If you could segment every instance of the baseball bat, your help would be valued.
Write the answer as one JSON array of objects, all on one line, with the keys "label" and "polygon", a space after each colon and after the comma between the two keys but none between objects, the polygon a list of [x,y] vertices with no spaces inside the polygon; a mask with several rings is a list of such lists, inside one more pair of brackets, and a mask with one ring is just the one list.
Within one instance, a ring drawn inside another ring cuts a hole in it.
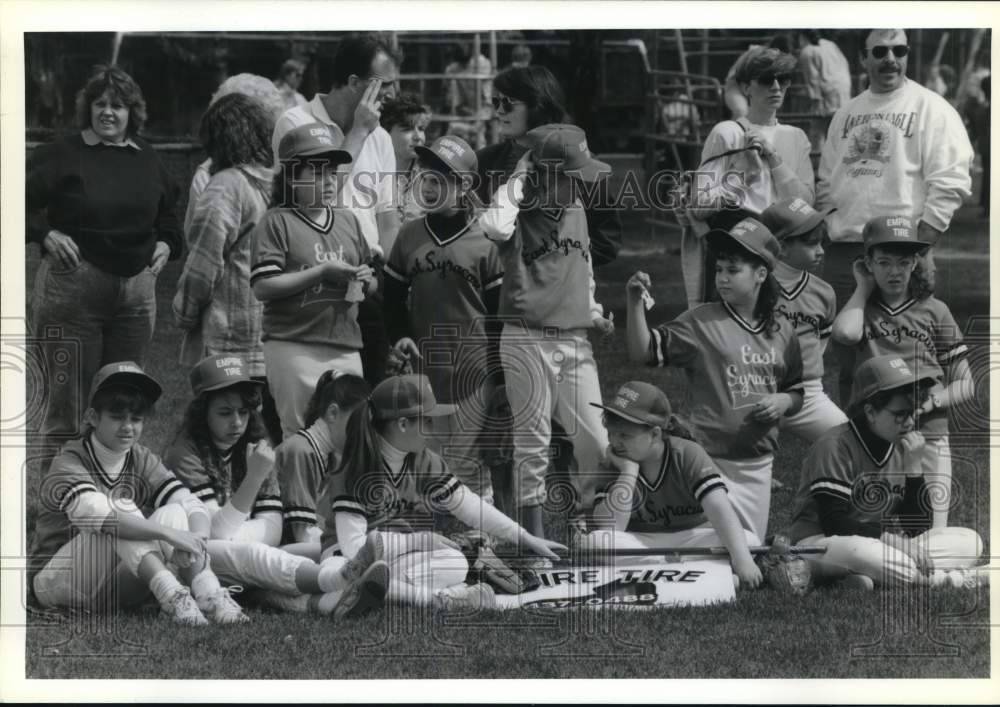
[{"label": "baseball bat", "polygon": [[[596,550],[582,553],[584,557],[626,557],[660,555],[707,556],[717,556],[728,557],[729,551],[725,546],[701,546],[699,547],[686,547],[612,548],[605,550]],[[826,548],[819,546],[804,545],[789,547],[788,552],[794,555],[811,555],[822,554],[826,552]],[[771,551],[772,546],[765,545],[763,546],[753,546],[748,549],[752,555],[765,555]]]}]

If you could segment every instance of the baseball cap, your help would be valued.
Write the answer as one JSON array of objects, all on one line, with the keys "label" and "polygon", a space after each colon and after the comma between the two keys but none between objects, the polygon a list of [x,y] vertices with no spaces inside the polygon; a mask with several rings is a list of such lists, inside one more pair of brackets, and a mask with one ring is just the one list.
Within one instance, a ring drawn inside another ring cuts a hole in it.
[{"label": "baseball cap", "polygon": [[162,395],[162,388],[158,382],[142,370],[134,361],[120,361],[107,364],[99,369],[93,379],[89,399],[92,404],[95,396],[100,390],[112,385],[121,385],[133,388],[149,398],[150,402],[154,402]]},{"label": "baseball cap", "polygon": [[768,207],[760,216],[760,220],[772,233],[779,241],[784,239],[803,235],[811,231],[817,226],[831,213],[837,211],[835,207],[828,208],[822,211],[818,211],[802,199],[797,197],[777,202]]},{"label": "baseball cap", "polygon": [[710,247],[719,249],[734,241],[743,249],[765,261],[768,267],[773,269],[780,253],[780,245],[771,232],[763,223],[753,218],[745,218],[739,222],[727,231],[719,229],[710,230],[705,237]]},{"label": "baseball cap", "polygon": [[882,216],[871,219],[865,224],[862,234],[866,253],[876,246],[888,244],[910,246],[915,251],[930,247],[930,243],[917,240],[915,224],[912,218],[908,216],[895,215],[897,216]]},{"label": "baseball cap", "polygon": [[651,384],[640,381],[630,381],[620,386],[611,402],[607,404],[590,403],[590,405],[604,410],[634,423],[652,425],[664,427],[668,424],[672,412],[668,398],[659,388]]},{"label": "baseball cap", "polygon": [[230,354],[216,354],[208,357],[199,362],[191,371],[189,377],[192,390],[196,397],[203,393],[228,387],[238,383],[246,382],[263,385],[263,381],[255,381],[249,375],[245,361],[242,357]]},{"label": "baseball cap", "polygon": [[370,396],[370,402],[376,418],[383,420],[418,416],[437,417],[453,414],[457,409],[456,405],[438,404],[427,376],[420,374],[411,374],[388,378],[377,385]]},{"label": "baseball cap", "polygon": [[437,139],[429,147],[421,145],[414,148],[417,155],[432,164],[443,166],[448,171],[459,175],[476,172],[478,165],[478,160],[475,152],[466,141],[456,136],[448,135]]},{"label": "baseball cap", "polygon": [[339,163],[349,163],[353,161],[349,152],[338,149],[344,140],[335,136],[329,127],[317,122],[296,127],[287,132],[280,140],[278,150],[278,161],[286,161],[299,157],[322,157],[331,162]]},{"label": "baseball cap", "polygon": [[528,131],[525,136],[534,161],[538,163],[556,163],[559,170],[570,176],[578,178],[586,182],[594,182],[611,174],[611,166],[594,158],[588,149],[586,135],[583,130],[576,126],[567,124],[546,124]]},{"label": "baseball cap", "polygon": [[907,387],[911,388],[919,382],[926,380],[933,383],[934,379],[931,375],[916,376],[909,367],[904,359],[897,356],[887,355],[874,357],[863,362],[855,371],[850,403],[850,407],[858,405],[877,393],[898,388]]}]

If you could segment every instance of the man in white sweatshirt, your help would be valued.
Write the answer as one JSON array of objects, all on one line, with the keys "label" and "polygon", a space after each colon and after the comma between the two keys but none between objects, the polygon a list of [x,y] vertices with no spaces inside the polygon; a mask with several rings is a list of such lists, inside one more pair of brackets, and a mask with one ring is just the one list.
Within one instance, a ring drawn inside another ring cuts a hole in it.
[{"label": "man in white sweatshirt", "polygon": [[[846,302],[854,287],[851,262],[863,252],[861,233],[865,223],[876,216],[907,215],[918,221],[918,239],[932,244],[922,259],[922,269],[933,285],[935,269],[932,254],[933,246],[948,227],[954,212],[971,193],[972,147],[959,114],[945,99],[906,77],[908,46],[905,32],[900,29],[864,29],[861,62],[869,77],[869,88],[839,109],[832,119],[819,166],[815,209],[837,208],[826,220],[831,241],[825,256],[824,278],[834,287],[839,306]],[[847,353],[841,349],[841,403],[847,399],[854,363],[846,359]]]}]

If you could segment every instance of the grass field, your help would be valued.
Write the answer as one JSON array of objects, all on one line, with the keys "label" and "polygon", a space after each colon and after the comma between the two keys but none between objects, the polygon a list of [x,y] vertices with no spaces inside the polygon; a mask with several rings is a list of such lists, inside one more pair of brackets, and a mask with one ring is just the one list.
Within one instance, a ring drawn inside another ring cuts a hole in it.
[{"label": "grass field", "polygon": [[[731,606],[671,610],[539,613],[523,611],[448,617],[394,607],[362,620],[336,625],[312,618],[253,610],[250,625],[230,628],[184,629],[157,618],[154,612],[125,615],[104,623],[33,616],[27,632],[26,676],[36,678],[246,678],[320,679],[341,678],[818,678],[987,677],[989,673],[988,592],[867,593],[824,588],[802,599],[780,596],[771,591],[743,592]],[[678,258],[668,243],[653,241],[637,214],[628,226],[625,252],[615,263],[599,271],[598,299],[613,310],[620,329],[612,340],[594,342],[604,395],[628,379],[641,378],[662,386],[681,413],[685,412],[683,373],[630,365],[624,360],[624,281],[639,267],[652,274],[658,306],[649,314],[652,321],[668,320],[684,308]],[[989,536],[988,368],[988,337],[983,329],[970,356],[980,397],[952,420],[955,486],[962,498],[950,521]],[[959,214],[940,253],[938,295],[950,305],[960,325],[989,313],[989,261],[981,252],[987,240],[987,226],[967,209]],[[180,265],[174,261],[159,277],[159,318],[149,370],[164,385],[165,394],[141,441],[160,452],[188,400],[187,372],[175,364],[180,340],[169,310]],[[775,463],[775,474],[785,485],[774,493],[770,530],[780,530],[790,519],[792,496],[805,446],[785,435]],[[38,481],[28,469],[26,513],[31,528]],[[26,269],[29,287],[37,264],[37,253],[31,248]],[[826,390],[835,390],[835,364],[828,360]]]}]

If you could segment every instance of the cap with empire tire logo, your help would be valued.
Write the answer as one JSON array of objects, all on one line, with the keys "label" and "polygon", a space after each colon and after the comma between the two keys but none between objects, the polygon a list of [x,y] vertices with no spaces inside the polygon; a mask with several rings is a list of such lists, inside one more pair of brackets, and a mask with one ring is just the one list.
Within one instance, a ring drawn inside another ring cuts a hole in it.
[{"label": "cap with empire tire logo", "polygon": [[369,404],[376,419],[389,420],[406,417],[435,417],[451,415],[458,409],[455,405],[437,403],[428,376],[420,374],[410,374],[388,378],[377,385],[369,398]]},{"label": "cap with empire tire logo", "polygon": [[862,234],[866,253],[876,246],[885,245],[894,245],[907,246],[915,252],[928,248],[931,244],[924,241],[917,240],[915,227],[912,217],[896,215],[898,216],[882,216],[871,219],[865,224]]},{"label": "cap with empire tire logo", "polygon": [[206,392],[222,389],[240,383],[251,383],[259,385],[264,385],[263,381],[253,380],[249,375],[245,361],[242,357],[230,354],[220,354],[210,356],[202,360],[191,370],[189,378],[193,393],[196,397]]},{"label": "cap with empire tire logo", "polygon": [[587,182],[594,182],[609,175],[612,171],[609,165],[594,158],[588,149],[586,133],[577,126],[566,124],[546,124],[528,131],[525,136],[525,140],[532,153],[532,158],[535,163],[541,165],[548,163],[554,165],[559,171]]},{"label": "cap with empire tire logo", "polygon": [[807,202],[797,197],[779,201],[771,205],[761,213],[760,221],[766,226],[779,241],[785,239],[803,235],[808,233],[818,226],[830,213],[836,211],[836,207],[831,207],[818,212]]},{"label": "cap with empire tire logo", "polygon": [[850,402],[850,406],[855,406],[867,400],[877,393],[898,388],[911,388],[923,381],[935,382],[931,375],[916,376],[909,367],[904,359],[897,356],[877,356],[863,362],[855,372]]},{"label": "cap with empire tire logo", "polygon": [[90,401],[92,405],[94,397],[99,391],[112,385],[122,385],[135,389],[147,397],[151,403],[156,401],[162,395],[162,388],[158,382],[142,370],[134,361],[121,361],[108,364],[100,368],[93,378],[90,394]]},{"label": "cap with empire tire logo", "polygon": [[352,162],[352,158],[349,152],[339,149],[343,141],[339,136],[335,136],[330,128],[320,123],[316,122],[292,128],[279,140],[278,155],[279,161],[283,162],[298,158],[310,157],[317,160],[322,159],[339,164]]},{"label": "cap with empire tire logo", "polygon": [[764,261],[769,269],[773,269],[777,261],[781,249],[780,245],[768,227],[755,218],[744,218],[727,231],[719,229],[712,229],[704,236],[710,247],[718,250],[734,243],[751,254],[756,256]]},{"label": "cap with empire tire logo", "polygon": [[449,172],[459,175],[471,174],[476,172],[478,165],[478,160],[475,152],[467,142],[455,136],[449,135],[438,138],[429,147],[421,145],[414,148],[419,158],[430,167],[443,167]]},{"label": "cap with empire tire logo", "polygon": [[668,398],[659,388],[651,384],[640,381],[631,381],[620,386],[611,402],[607,404],[593,403],[588,404],[634,423],[664,427],[669,423],[672,412]]}]

